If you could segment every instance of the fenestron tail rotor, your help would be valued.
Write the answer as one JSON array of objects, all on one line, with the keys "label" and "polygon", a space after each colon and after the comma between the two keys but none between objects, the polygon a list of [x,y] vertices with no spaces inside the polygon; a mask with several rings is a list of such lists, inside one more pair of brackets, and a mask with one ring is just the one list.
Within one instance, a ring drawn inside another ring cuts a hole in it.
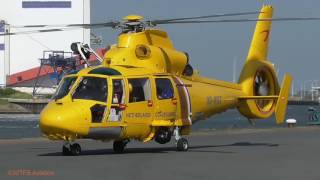
[{"label": "fenestron tail rotor", "polygon": [[[261,71],[257,73],[254,79],[254,95],[257,96],[266,96],[271,95],[270,92],[270,82],[268,80],[266,72],[262,71]],[[256,102],[259,108],[263,108],[271,101],[269,100],[256,100]]]},{"label": "fenestron tail rotor", "polygon": [[267,79],[264,74],[258,74],[255,78],[255,95],[260,96],[267,96],[269,91],[269,83]]}]

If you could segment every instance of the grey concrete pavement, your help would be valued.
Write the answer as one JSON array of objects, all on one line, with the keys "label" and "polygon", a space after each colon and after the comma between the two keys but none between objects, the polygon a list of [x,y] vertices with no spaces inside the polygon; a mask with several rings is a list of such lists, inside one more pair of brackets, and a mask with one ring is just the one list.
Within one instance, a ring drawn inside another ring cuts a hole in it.
[{"label": "grey concrete pavement", "polygon": [[[197,179],[220,179],[254,179],[265,180],[276,179],[305,180],[320,179],[319,165],[320,161],[319,153],[320,149],[320,127],[301,127],[291,129],[282,128],[270,129],[251,129],[205,132],[198,132],[188,137],[190,148],[188,152],[175,152],[174,142],[163,145],[152,143],[145,144],[138,142],[130,142],[124,154],[113,154],[111,142],[107,143],[97,141],[85,140],[79,141],[83,150],[82,156],[61,156],[61,142],[54,142],[41,138],[5,140],[0,140],[0,179],[110,179],[115,180],[122,179],[127,180],[182,179],[186,180]],[[44,175],[29,175],[33,173],[44,173]]]}]

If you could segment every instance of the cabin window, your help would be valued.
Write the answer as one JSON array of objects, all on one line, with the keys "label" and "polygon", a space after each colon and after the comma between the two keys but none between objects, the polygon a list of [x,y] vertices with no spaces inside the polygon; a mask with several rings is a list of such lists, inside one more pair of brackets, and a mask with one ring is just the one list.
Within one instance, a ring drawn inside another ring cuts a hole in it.
[{"label": "cabin window", "polygon": [[89,74],[93,74],[108,75],[110,76],[115,75],[120,75],[122,74],[118,71],[114,69],[103,67],[98,67],[100,68],[96,68],[92,70],[89,72],[87,73]]},{"label": "cabin window", "polygon": [[171,79],[165,78],[157,78],[155,79],[156,85],[157,97],[159,100],[164,99],[169,99],[173,98],[174,94],[174,92],[172,84],[170,80]]},{"label": "cabin window", "polygon": [[128,79],[130,95],[129,93],[129,101],[130,103],[135,102],[139,102],[144,101],[151,100],[151,95],[150,82],[148,78],[131,78],[133,79]]},{"label": "cabin window", "polygon": [[59,86],[54,96],[53,95],[53,99],[60,99],[64,97],[68,94],[72,87],[76,79],[76,77],[67,77],[63,79],[59,85]]},{"label": "cabin window", "polygon": [[80,99],[93,100],[97,101],[106,102],[107,100],[107,92],[108,90],[107,81],[105,78],[91,77],[83,77],[83,78],[76,89],[73,95],[72,96],[73,99]]}]

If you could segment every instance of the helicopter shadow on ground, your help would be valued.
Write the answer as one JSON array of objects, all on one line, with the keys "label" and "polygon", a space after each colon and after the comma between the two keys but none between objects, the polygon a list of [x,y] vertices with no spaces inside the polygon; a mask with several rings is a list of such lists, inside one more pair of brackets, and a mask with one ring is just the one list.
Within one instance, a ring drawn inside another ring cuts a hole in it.
[{"label": "helicopter shadow on ground", "polygon": [[[190,146],[188,152],[204,152],[215,153],[228,154],[232,154],[237,153],[233,151],[229,151],[213,149],[211,148],[232,147],[255,147],[259,146],[268,147],[278,147],[279,145],[280,144],[265,143],[261,143],[241,142],[236,142],[236,143],[220,145],[200,145]],[[157,147],[149,148],[145,147],[147,148],[127,148],[123,154],[132,154],[153,153],[165,153],[176,152],[176,148],[174,147]],[[111,149],[96,149],[94,150],[84,150],[81,152],[81,156],[102,155],[120,155],[122,154],[117,154]],[[40,154],[37,156],[63,156],[61,152],[53,152],[51,153]]]},{"label": "helicopter shadow on ground", "polygon": [[260,143],[242,142],[236,142],[236,143],[221,145],[205,145],[195,146],[189,147],[189,151],[196,152],[211,152],[224,153],[228,154],[229,153],[235,153],[237,152],[227,151],[221,151],[203,150],[201,149],[212,148],[230,147],[255,147],[259,146],[268,147],[278,147],[279,145],[280,144],[266,143]]}]

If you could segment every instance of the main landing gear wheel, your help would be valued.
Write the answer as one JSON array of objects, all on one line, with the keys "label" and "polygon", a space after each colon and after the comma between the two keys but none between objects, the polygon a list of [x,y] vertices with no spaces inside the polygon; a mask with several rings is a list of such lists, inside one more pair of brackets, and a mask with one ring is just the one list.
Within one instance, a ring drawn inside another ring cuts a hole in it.
[{"label": "main landing gear wheel", "polygon": [[179,126],[178,128],[177,126],[174,130],[174,136],[176,141],[176,145],[177,151],[187,151],[189,147],[187,139],[181,137],[180,132]]},{"label": "main landing gear wheel", "polygon": [[63,155],[67,156],[74,155],[72,156],[77,156],[81,154],[81,146],[77,143],[72,144],[66,143],[68,144],[63,145],[62,151]]},{"label": "main landing gear wheel", "polygon": [[114,141],[113,144],[113,151],[116,153],[123,153],[127,143],[127,141],[120,140],[118,141]]},{"label": "main landing gear wheel", "polygon": [[180,151],[187,151],[189,147],[187,139],[183,138],[180,138],[177,142],[177,150]]},{"label": "main landing gear wheel", "polygon": [[73,156],[77,156],[80,155],[81,151],[81,146],[77,143],[75,143],[70,146],[71,152],[71,153]]},{"label": "main landing gear wheel", "polygon": [[71,155],[71,151],[70,151],[69,147],[66,146],[68,145],[63,145],[62,150],[62,154],[65,156],[67,156]]}]

